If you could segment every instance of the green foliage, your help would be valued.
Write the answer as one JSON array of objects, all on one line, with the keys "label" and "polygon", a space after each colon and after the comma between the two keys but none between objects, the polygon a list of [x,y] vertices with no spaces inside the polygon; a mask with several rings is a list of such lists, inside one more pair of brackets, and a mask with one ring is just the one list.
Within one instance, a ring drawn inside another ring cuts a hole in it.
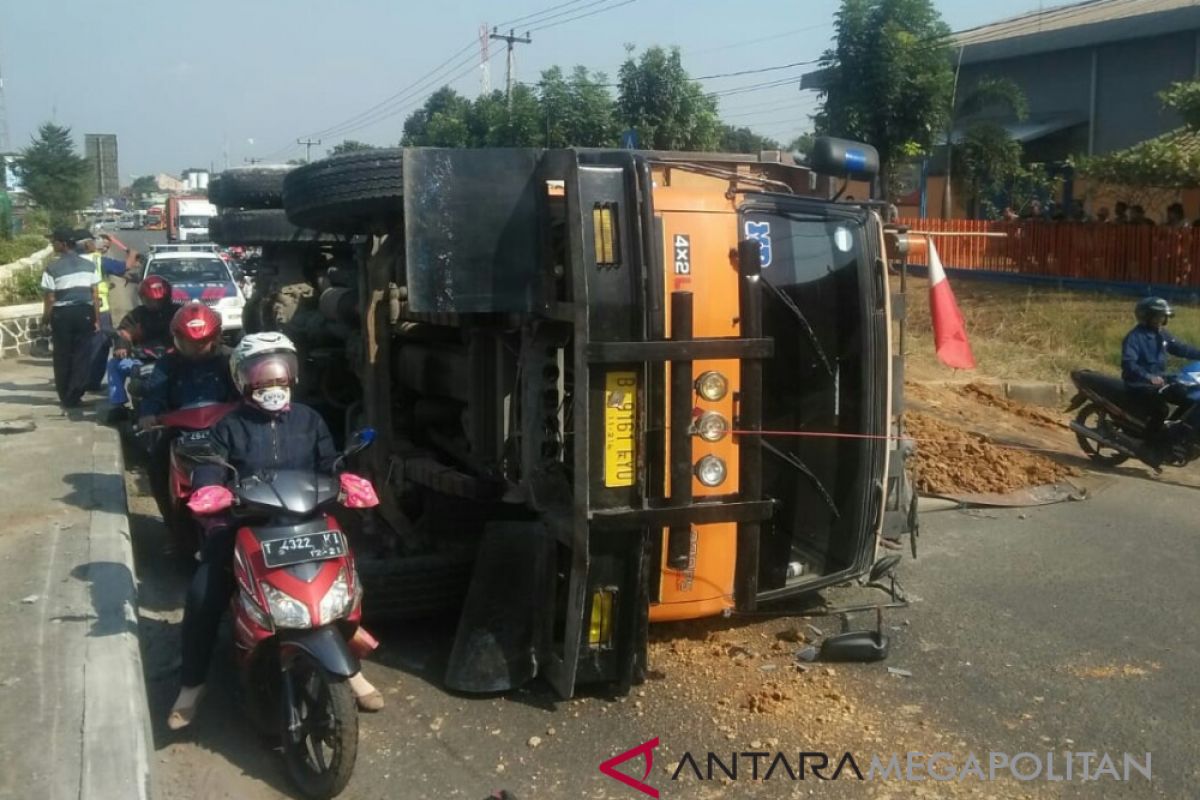
[{"label": "green foliage", "polygon": [[55,223],[72,224],[74,212],[86,205],[84,180],[88,171],[88,162],[76,153],[69,128],[45,122],[19,157],[18,168],[25,190],[37,204],[48,211]]},{"label": "green foliage", "polygon": [[130,187],[129,192],[132,197],[139,199],[152,194],[158,193],[158,187],[155,176],[151,175],[146,175],[135,178]]},{"label": "green foliage", "polygon": [[699,84],[691,80],[684,69],[678,47],[667,51],[660,47],[651,47],[635,59],[631,50],[619,72],[618,115],[623,125],[637,131],[641,148],[671,150],[713,150],[719,145],[721,133],[716,100],[703,92]]},{"label": "green foliage", "polygon": [[1200,132],[1200,79],[1174,83],[1165,90],[1161,91],[1158,95],[1164,106],[1173,110],[1180,115],[1189,129],[1194,132]]},{"label": "green foliage", "polygon": [[786,150],[790,152],[807,154],[811,153],[815,137],[814,133],[802,133],[786,145]]},{"label": "green foliage", "polygon": [[723,125],[719,147],[720,152],[749,153],[758,153],[765,150],[777,150],[781,149],[780,143],[774,140],[755,133],[748,127],[736,128],[730,125]]},{"label": "green foliage", "polygon": [[348,139],[336,145],[328,151],[328,155],[336,155],[367,150],[376,149],[376,146],[355,140]]},{"label": "green foliage", "polygon": [[985,76],[960,98],[956,112],[956,118],[970,117],[989,111],[998,111],[1004,115],[1014,117],[1018,120],[1025,120],[1028,115],[1028,103],[1024,93],[1018,84],[1007,78]]},{"label": "green foliage", "polygon": [[[1012,138],[1003,126],[989,119],[981,119],[967,126],[962,141],[951,147],[952,173],[958,185],[974,203],[977,215],[986,218],[998,218],[1000,210],[994,207],[991,198],[1006,193],[1016,184],[1028,184],[1036,178],[1037,171],[1028,171],[1022,166],[1023,146]],[[994,112],[1020,120],[1027,117],[1028,105],[1024,93],[1016,83],[1006,78],[984,77],[962,96],[955,111],[954,119]]]},{"label": "green foliage", "polygon": [[567,78],[560,68],[556,66],[542,72],[540,87],[540,110],[545,126],[544,146],[555,148],[575,146],[586,147],[611,147],[617,144],[619,129],[614,102],[606,85],[607,77],[602,73],[590,73],[585,67],[577,66]]},{"label": "green foliage", "polygon": [[23,304],[36,301],[42,296],[41,287],[42,265],[19,270],[11,274],[8,280],[0,285],[0,306]]},{"label": "green foliage", "polygon": [[815,118],[818,133],[861,140],[872,144],[879,151],[883,183],[891,197],[896,166],[903,158],[930,151],[938,133],[944,130],[952,93],[954,76],[948,44],[950,32],[931,0],[844,0],[835,18],[835,45],[824,53],[821,62],[827,77],[821,97],[822,106]]},{"label": "green foliage", "polygon": [[0,265],[6,264],[31,255],[46,247],[49,243],[43,234],[27,232],[7,240],[0,241]]},{"label": "green foliage", "polygon": [[1165,106],[1179,113],[1185,123],[1184,127],[1117,152],[1083,159],[1080,165],[1080,173],[1095,181],[1133,187],[1193,188],[1200,186],[1200,80],[1175,83],[1158,95]]}]

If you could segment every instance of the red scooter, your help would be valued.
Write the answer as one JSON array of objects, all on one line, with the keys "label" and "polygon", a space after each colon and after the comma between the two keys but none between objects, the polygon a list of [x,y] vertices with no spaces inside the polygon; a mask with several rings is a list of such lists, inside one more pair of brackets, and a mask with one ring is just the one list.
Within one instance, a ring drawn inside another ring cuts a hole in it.
[{"label": "red scooter", "polygon": [[226,415],[238,407],[238,403],[204,403],[188,406],[159,415],[159,426],[149,433],[172,436],[170,452],[169,489],[164,520],[181,555],[190,560],[198,550],[200,529],[186,502],[192,493],[191,479],[193,470],[213,454],[209,437],[210,429]]},{"label": "red scooter", "polygon": [[[290,778],[307,798],[332,798],[343,790],[350,778],[356,758],[358,735],[357,705],[347,679],[361,670],[358,657],[371,651],[376,643],[360,627],[362,589],[345,533],[325,508],[337,501],[347,504],[338,477],[305,471],[282,471],[234,478],[231,512],[239,522],[233,564],[237,588],[232,604],[236,656],[251,714],[261,728],[281,734],[283,755]],[[366,448],[374,439],[374,430],[360,431],[338,462]],[[217,456],[204,459],[234,469]]]}]

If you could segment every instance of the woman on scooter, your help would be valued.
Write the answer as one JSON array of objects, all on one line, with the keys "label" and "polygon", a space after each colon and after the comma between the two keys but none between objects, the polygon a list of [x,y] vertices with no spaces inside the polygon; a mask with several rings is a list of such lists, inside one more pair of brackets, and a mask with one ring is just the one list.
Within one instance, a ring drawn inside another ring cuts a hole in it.
[{"label": "woman on scooter", "polygon": [[[322,418],[309,407],[291,402],[291,392],[297,381],[298,363],[294,346],[286,336],[275,332],[246,335],[234,350],[229,367],[243,403],[212,428],[211,441],[216,451],[242,476],[270,470],[300,470],[331,471],[337,455],[330,432]],[[191,723],[203,689],[221,617],[235,589],[232,565],[237,530],[227,516],[209,516],[199,564],[187,595],[182,630],[182,687],[168,718],[168,727],[175,731]],[[384,706],[383,695],[359,672],[348,680],[361,710],[378,711]],[[204,487],[223,485],[232,477],[223,466],[204,466],[193,472],[193,485],[196,491]]]}]

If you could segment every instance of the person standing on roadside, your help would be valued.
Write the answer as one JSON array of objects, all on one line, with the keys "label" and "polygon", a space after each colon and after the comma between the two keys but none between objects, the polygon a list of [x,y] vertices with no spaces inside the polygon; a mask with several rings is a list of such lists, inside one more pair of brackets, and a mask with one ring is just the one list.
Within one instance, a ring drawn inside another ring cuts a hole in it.
[{"label": "person standing on roadside", "polygon": [[67,228],[56,228],[50,237],[57,258],[44,269],[41,285],[44,296],[43,325],[50,327],[53,350],[53,372],[56,391],[63,410],[78,407],[88,380],[89,361],[85,358],[87,345],[93,334],[99,330],[99,312],[100,302],[96,269],[93,262],[75,253],[76,232]]},{"label": "person standing on roadside", "polygon": [[90,360],[91,368],[88,374],[87,391],[99,391],[105,374],[110,344],[114,331],[110,302],[111,278],[122,277],[136,269],[137,252],[126,248],[126,259],[109,258],[107,254],[112,240],[107,234],[92,235],[88,230],[79,230],[77,247],[79,252],[93,263],[97,272],[99,299],[99,329],[106,336],[95,336],[90,343]]}]

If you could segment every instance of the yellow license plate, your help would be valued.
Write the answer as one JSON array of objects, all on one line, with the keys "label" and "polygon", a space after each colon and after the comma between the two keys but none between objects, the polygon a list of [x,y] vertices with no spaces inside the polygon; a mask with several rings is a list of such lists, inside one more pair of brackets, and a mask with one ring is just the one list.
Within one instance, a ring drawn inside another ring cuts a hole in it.
[{"label": "yellow license plate", "polygon": [[634,486],[636,462],[635,427],[636,409],[637,377],[636,372],[607,372],[605,384],[605,486],[611,488]]}]

